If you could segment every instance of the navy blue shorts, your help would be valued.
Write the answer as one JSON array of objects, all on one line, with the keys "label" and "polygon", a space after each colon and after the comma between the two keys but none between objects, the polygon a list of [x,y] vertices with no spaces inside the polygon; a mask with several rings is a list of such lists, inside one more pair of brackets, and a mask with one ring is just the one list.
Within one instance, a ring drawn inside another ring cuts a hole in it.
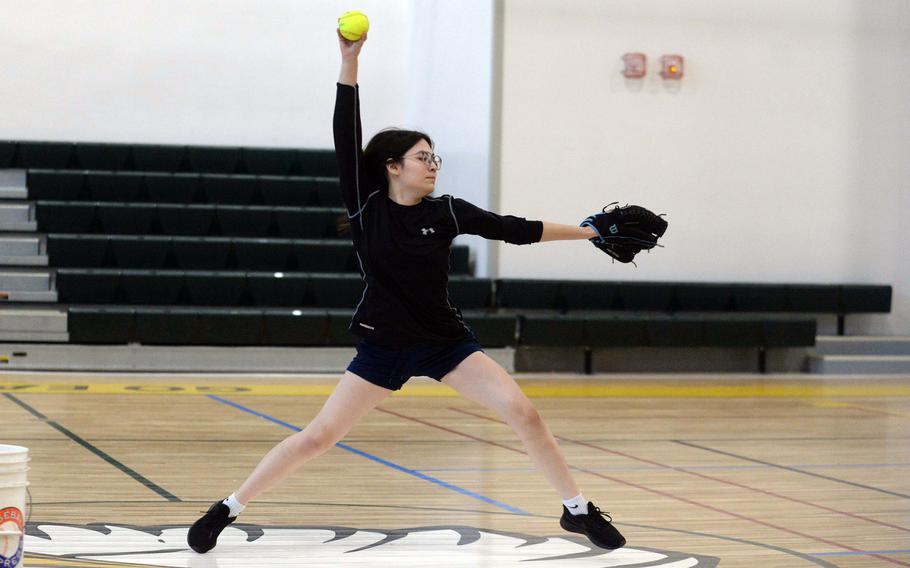
[{"label": "navy blue shorts", "polygon": [[471,338],[453,345],[443,346],[417,345],[399,349],[384,347],[361,340],[357,346],[357,354],[346,370],[378,386],[391,390],[399,390],[413,376],[427,376],[439,381],[472,353],[484,350],[475,339]]}]

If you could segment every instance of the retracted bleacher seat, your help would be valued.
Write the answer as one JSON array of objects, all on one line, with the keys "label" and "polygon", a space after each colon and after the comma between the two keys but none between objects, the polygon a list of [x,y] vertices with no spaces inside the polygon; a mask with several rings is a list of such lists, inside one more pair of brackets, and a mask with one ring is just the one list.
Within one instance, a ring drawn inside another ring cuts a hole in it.
[{"label": "retracted bleacher seat", "polygon": [[121,271],[111,270],[79,269],[58,269],[57,276],[58,301],[63,303],[86,304],[115,304],[122,301],[121,288]]},{"label": "retracted bleacher seat", "polygon": [[[726,319],[726,320],[713,322],[705,328],[701,336],[712,346],[731,347],[765,347],[764,338],[764,330],[762,322],[749,319]],[[811,341],[814,343],[814,333]]]},{"label": "retracted bleacher seat", "polygon": [[569,315],[536,315],[528,314],[521,316],[520,344],[525,345],[571,346],[579,346],[586,345],[585,316]]},{"label": "retracted bleacher seat", "polygon": [[729,284],[698,283],[680,283],[674,286],[675,296],[671,310],[676,311],[680,310],[702,312],[732,311],[734,302],[731,288]]},{"label": "retracted bleacher seat", "polygon": [[0,140],[0,168],[12,168],[16,150],[16,143],[9,141],[4,141]]},{"label": "retracted bleacher seat", "polygon": [[101,225],[101,231],[106,234],[117,235],[147,235],[151,233],[151,229],[158,216],[156,205],[143,203],[113,203],[95,202],[96,213]]},{"label": "retracted bleacher seat", "polygon": [[225,237],[207,237],[203,239],[188,237],[172,237],[171,242],[177,267],[183,270],[221,270],[234,267],[236,263],[233,260],[233,242],[231,238]]},{"label": "retracted bleacher seat", "polygon": [[272,209],[265,207],[259,207],[253,206],[247,207],[225,206],[216,206],[216,217],[220,226],[221,235],[239,237],[265,237],[277,235],[278,231],[273,225],[275,224]]},{"label": "retracted bleacher seat", "polygon": [[257,345],[261,343],[262,335],[262,314],[261,310],[237,309],[228,310],[197,308],[176,308],[170,309],[136,308],[136,328],[137,338],[140,342],[148,344],[177,345],[183,344],[194,345]]},{"label": "retracted bleacher seat", "polygon": [[198,344],[198,339],[202,331],[196,316],[196,309],[173,309],[135,308],[135,321],[136,339],[142,344],[160,344],[189,345]]},{"label": "retracted bleacher seat", "polygon": [[266,345],[289,346],[316,346],[328,344],[329,326],[329,313],[324,310],[268,310],[263,310],[263,319],[262,342]]},{"label": "retracted bleacher seat", "polygon": [[145,182],[143,174],[123,173],[90,173],[85,176],[85,182],[88,189],[90,199],[96,201],[131,202],[140,200],[140,196],[145,192]]},{"label": "retracted bleacher seat", "polygon": [[[575,316],[585,321],[582,325],[585,343],[580,344],[600,347],[625,347],[648,346],[652,338],[661,336],[660,329],[656,330],[650,326],[653,317],[631,315],[627,315],[608,317],[595,317]],[[697,332],[694,338],[699,339]],[[542,326],[545,322],[540,322]]]},{"label": "retracted bleacher seat", "polygon": [[335,152],[331,150],[294,150],[298,161],[292,167],[296,167],[297,171],[292,170],[292,174],[299,175],[310,175],[324,177],[338,177],[337,163]]},{"label": "retracted bleacher seat", "polygon": [[327,207],[343,208],[344,204],[341,195],[339,183],[337,178],[322,178],[315,180],[318,199],[318,206]]},{"label": "retracted bleacher seat", "polygon": [[315,186],[304,179],[292,179],[276,177],[260,177],[258,180],[259,190],[265,204],[273,206],[316,206],[320,205],[318,193]]},{"label": "retracted bleacher seat", "polygon": [[35,200],[49,200],[64,201],[88,199],[89,197],[84,174],[76,172],[62,172],[42,170],[29,170],[27,174],[27,185],[29,198]]},{"label": "retracted bleacher seat", "polygon": [[815,321],[796,318],[789,321],[784,319],[762,322],[762,329],[764,346],[772,347],[814,346],[815,342],[817,326]]},{"label": "retracted bleacher seat", "polygon": [[311,241],[301,240],[293,241],[295,245],[293,251],[296,256],[297,270],[304,272],[358,272],[358,265],[351,242],[339,240]]},{"label": "retracted bleacher seat", "polygon": [[499,279],[497,283],[497,306],[508,309],[565,310],[564,301],[561,291],[561,281],[550,280]]},{"label": "retracted bleacher seat", "polygon": [[347,273],[331,274],[315,273],[310,275],[310,283],[313,307],[329,309],[336,308],[345,308],[353,311],[363,297],[364,289],[364,283],[359,275]]},{"label": "retracted bleacher seat", "polygon": [[[686,347],[706,345],[706,329],[712,326],[699,318],[685,317],[655,317],[651,316],[644,324],[645,336],[643,343],[650,346],[669,347]],[[588,318],[586,324],[589,341],[598,341],[594,345],[609,347],[615,346],[617,342],[607,342],[608,330],[613,330],[612,334],[615,338],[619,329],[626,329],[637,322],[626,316],[618,326],[612,318]],[[754,326],[746,325],[746,331],[753,330]],[[750,344],[750,346],[761,346],[761,342]],[[717,345],[716,341],[710,345]],[[737,331],[735,325],[733,331]]]},{"label": "retracted bleacher seat", "polygon": [[262,343],[263,320],[262,310],[246,309],[234,309],[229,311],[215,310],[197,312],[197,319],[201,332],[198,343],[212,345],[258,345]]},{"label": "retracted bleacher seat", "polygon": [[[158,218],[163,234],[179,236],[206,236],[210,234],[215,217],[215,210],[212,206],[195,204],[181,204],[163,205],[159,204],[157,208]],[[178,264],[181,264],[178,257]]]},{"label": "retracted bleacher seat", "polygon": [[451,303],[463,310],[477,310],[488,309],[492,307],[493,284],[491,279],[481,279],[463,276],[454,276],[449,279],[448,288]]},{"label": "retracted bleacher seat", "polygon": [[589,281],[564,281],[561,287],[560,298],[556,301],[557,305],[562,305],[570,312],[580,310],[610,310],[615,309],[618,285],[616,283]]},{"label": "retracted bleacher seat", "polygon": [[62,268],[70,267],[79,268],[101,268],[112,263],[112,254],[110,248],[109,236],[103,235],[84,235],[50,234],[47,237],[47,249],[50,265]]},{"label": "retracted bleacher seat", "polygon": [[675,282],[599,282],[504,279],[497,281],[497,306],[510,309],[542,309],[576,311],[589,310],[667,312],[728,312],[749,313],[753,312],[806,313],[844,313],[847,289],[851,290],[853,305],[861,305],[871,298],[877,311],[888,311],[890,307],[890,287],[884,286],[793,284],[746,284]]},{"label": "retracted bleacher seat", "polygon": [[93,233],[98,232],[97,214],[95,204],[90,202],[73,202],[41,201],[36,204],[36,217],[39,231],[51,233]]},{"label": "retracted bleacher seat", "polygon": [[184,282],[190,304],[204,306],[240,306],[245,305],[247,286],[245,273],[234,272],[199,272],[185,275]]},{"label": "retracted bleacher seat", "polygon": [[114,267],[121,268],[134,268],[161,269],[166,267],[166,262],[171,245],[171,237],[166,237],[119,235],[110,237],[111,249],[113,253]]},{"label": "retracted bleacher seat", "polygon": [[327,208],[311,208],[307,209],[287,208],[274,209],[274,217],[280,236],[284,238],[311,239],[334,238],[338,237],[335,227],[336,219],[345,213],[343,209]]},{"label": "retracted bleacher seat", "polygon": [[67,324],[69,337],[72,343],[126,344],[135,340],[135,314],[133,308],[123,307],[74,307],[68,310]]},{"label": "retracted bleacher seat", "polygon": [[465,311],[463,315],[465,320],[483,346],[488,347],[503,347],[516,344],[516,326],[517,320],[514,316],[473,311]]},{"label": "retracted bleacher seat", "polygon": [[469,247],[462,245],[451,247],[450,260],[451,274],[464,274],[466,275],[471,273],[469,262]]},{"label": "retracted bleacher seat", "polygon": [[789,310],[793,312],[822,313],[837,313],[840,309],[841,287],[834,285],[821,285],[802,284],[786,286],[785,289]]},{"label": "retracted bleacher seat", "polygon": [[892,300],[892,287],[881,285],[842,285],[841,311],[845,314],[850,313],[885,313],[890,312]]},{"label": "retracted bleacher seat", "polygon": [[150,145],[134,145],[132,148],[132,158],[136,171],[157,172],[180,172],[186,156],[186,147],[182,146]]},{"label": "retracted bleacher seat", "polygon": [[772,286],[757,284],[733,284],[731,288],[732,304],[735,311],[742,312],[785,312],[788,308],[787,297],[778,286]]},{"label": "retracted bleacher seat", "polygon": [[337,346],[354,346],[359,343],[360,338],[351,333],[348,329],[353,313],[353,309],[348,310],[333,310],[328,312],[328,330],[323,344]]},{"label": "retracted bleacher seat", "polygon": [[150,201],[161,203],[182,203],[187,204],[202,201],[201,178],[196,174],[146,174],[144,178]]},{"label": "retracted bleacher seat", "polygon": [[248,271],[297,271],[296,254],[296,245],[294,241],[271,239],[238,239],[233,239],[233,243],[238,269]]},{"label": "retracted bleacher seat", "polygon": [[72,158],[74,145],[70,143],[54,142],[19,142],[18,147],[17,159],[14,167],[24,169],[63,169],[68,167]]},{"label": "retracted bleacher seat", "polygon": [[672,286],[660,285],[656,286],[652,283],[634,282],[623,282],[615,292],[615,304],[617,309],[639,311],[670,311],[672,306],[673,294]]},{"label": "retracted bleacher seat", "polygon": [[232,147],[214,147],[190,146],[188,149],[188,155],[190,171],[202,173],[207,172],[214,173],[232,174],[240,172],[240,165],[241,149]]},{"label": "retracted bleacher seat", "polygon": [[74,146],[75,160],[77,167],[86,170],[104,170],[115,171],[124,170],[130,154],[130,146],[121,144],[87,143],[76,143]]},{"label": "retracted bleacher seat", "polygon": [[247,273],[247,285],[255,306],[285,307],[298,307],[307,305],[312,303],[309,285],[309,273],[294,273],[282,274],[279,278],[273,273]]},{"label": "retracted bleacher seat", "polygon": [[815,339],[815,321],[810,319],[754,317],[647,315],[635,314],[603,315],[550,315],[530,314],[521,317],[521,344],[528,345],[610,347],[646,346],[651,347],[737,347],[764,348],[780,346],[812,346]]},{"label": "retracted bleacher seat", "polygon": [[159,271],[121,270],[121,283],[123,294],[127,304],[138,305],[176,305],[181,303],[181,296],[184,286],[184,273],[179,271]]},{"label": "retracted bleacher seat", "polygon": [[205,197],[205,202],[214,204],[245,205],[253,204],[258,193],[258,185],[254,176],[225,176],[203,175],[201,179],[202,190]]},{"label": "retracted bleacher seat", "polygon": [[241,157],[246,167],[247,173],[255,175],[263,175],[284,176],[289,175],[292,169],[292,165],[296,159],[294,150],[288,149],[243,148]]}]

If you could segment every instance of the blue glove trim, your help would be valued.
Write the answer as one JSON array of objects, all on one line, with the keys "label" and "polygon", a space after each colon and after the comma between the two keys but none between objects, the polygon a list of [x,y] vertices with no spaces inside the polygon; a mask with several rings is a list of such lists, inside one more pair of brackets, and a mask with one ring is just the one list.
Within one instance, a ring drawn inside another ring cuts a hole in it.
[{"label": "blue glove trim", "polygon": [[590,226],[595,232],[597,235],[596,239],[597,237],[601,242],[605,241],[603,237],[596,227],[595,227],[591,221],[589,221],[590,217],[584,221],[580,225],[580,227]]}]

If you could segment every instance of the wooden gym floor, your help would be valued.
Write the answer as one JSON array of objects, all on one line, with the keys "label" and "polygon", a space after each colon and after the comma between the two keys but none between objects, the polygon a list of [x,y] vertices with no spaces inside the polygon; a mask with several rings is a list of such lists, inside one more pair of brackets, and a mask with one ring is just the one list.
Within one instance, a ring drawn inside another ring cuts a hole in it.
[{"label": "wooden gym floor", "polygon": [[271,446],[313,417],[334,382],[330,377],[199,375],[107,375],[0,373],[0,442],[31,448],[31,508],[26,550],[26,566],[394,566],[685,567],[910,566],[910,379],[879,380],[742,378],[731,380],[656,379],[520,380],[559,441],[585,495],[611,514],[628,540],[627,548],[610,553],[586,546],[585,541],[558,528],[559,501],[530,463],[513,433],[489,413],[426,379],[416,379],[370,414],[337,446],[251,506],[223,535],[215,551],[199,556],[185,548],[185,529],[215,499],[231,493]]}]

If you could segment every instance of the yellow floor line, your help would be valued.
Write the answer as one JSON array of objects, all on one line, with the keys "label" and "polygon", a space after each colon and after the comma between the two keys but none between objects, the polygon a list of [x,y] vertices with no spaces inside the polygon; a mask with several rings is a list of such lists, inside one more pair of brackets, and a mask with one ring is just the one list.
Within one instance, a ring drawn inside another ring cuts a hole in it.
[{"label": "yellow floor line", "polygon": [[[570,397],[589,398],[634,397],[659,398],[772,398],[785,397],[798,398],[837,397],[910,397],[910,383],[855,383],[849,384],[825,382],[813,383],[754,383],[730,384],[702,383],[696,384],[674,383],[645,383],[639,381],[603,384],[536,385],[532,383],[522,383],[522,390],[531,397],[566,398]],[[199,395],[215,394],[229,396],[326,396],[334,389],[334,384],[205,384],[179,383],[168,384],[88,383],[70,383],[30,381],[26,382],[0,382],[0,393],[21,394],[116,394]],[[455,391],[443,385],[425,384],[413,384],[394,394],[405,397],[459,397]]]}]

